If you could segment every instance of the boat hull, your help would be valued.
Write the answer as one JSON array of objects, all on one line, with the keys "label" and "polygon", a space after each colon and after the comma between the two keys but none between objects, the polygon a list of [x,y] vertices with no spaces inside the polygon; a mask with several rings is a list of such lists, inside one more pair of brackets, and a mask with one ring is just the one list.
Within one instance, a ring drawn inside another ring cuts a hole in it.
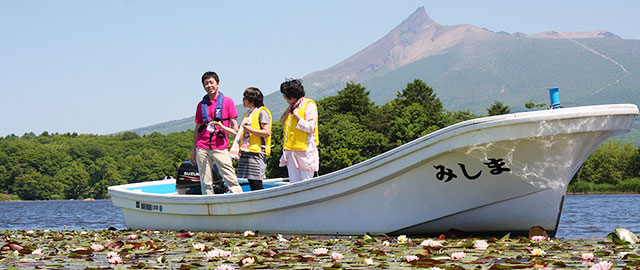
[{"label": "boat hull", "polygon": [[526,231],[533,226],[541,226],[553,234],[556,230],[567,185],[580,166],[592,151],[607,138],[629,130],[632,121],[638,110],[635,105],[603,105],[513,114],[470,120],[435,132],[359,164],[310,180],[255,192],[236,194],[199,196],[189,195],[162,195],[130,191],[131,187],[168,183],[172,180],[118,186],[108,188],[114,205],[122,208],[127,227],[134,229],[211,231],[239,231],[250,230],[272,233],[353,235],[365,233],[406,234],[410,235],[440,233],[452,229],[470,232],[507,232]]}]

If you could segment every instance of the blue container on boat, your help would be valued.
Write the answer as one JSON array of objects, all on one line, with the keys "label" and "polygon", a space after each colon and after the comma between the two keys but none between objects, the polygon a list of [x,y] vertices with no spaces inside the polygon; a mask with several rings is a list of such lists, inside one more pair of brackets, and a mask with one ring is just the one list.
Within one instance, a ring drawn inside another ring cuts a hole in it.
[{"label": "blue container on boat", "polygon": [[552,88],[548,88],[548,89],[550,96],[550,104],[551,109],[556,109],[561,108],[561,106],[559,96],[559,89],[558,87],[554,87]]}]

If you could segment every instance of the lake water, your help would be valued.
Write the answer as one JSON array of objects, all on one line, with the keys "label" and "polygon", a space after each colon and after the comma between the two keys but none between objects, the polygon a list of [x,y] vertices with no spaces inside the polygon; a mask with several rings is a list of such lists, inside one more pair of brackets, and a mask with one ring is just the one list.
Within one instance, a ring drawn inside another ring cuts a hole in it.
[{"label": "lake water", "polygon": [[[122,213],[120,209],[111,205],[111,200],[98,200],[93,202],[73,201],[35,201],[13,202],[0,202],[0,229],[26,229],[77,230],[85,229],[92,230],[100,230],[112,227],[119,229],[126,229]],[[617,227],[624,227],[636,233],[640,233],[640,194],[633,194],[629,195],[570,195],[566,196],[558,230],[556,237],[571,238],[603,238]]]}]

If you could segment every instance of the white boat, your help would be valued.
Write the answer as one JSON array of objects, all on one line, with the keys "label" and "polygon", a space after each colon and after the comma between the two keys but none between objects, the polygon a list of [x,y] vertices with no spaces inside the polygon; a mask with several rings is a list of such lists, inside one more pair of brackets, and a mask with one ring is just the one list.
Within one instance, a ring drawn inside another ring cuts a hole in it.
[{"label": "white boat", "polygon": [[440,233],[452,229],[474,233],[526,232],[533,226],[541,226],[553,236],[557,228],[568,183],[586,158],[607,138],[629,131],[633,119],[638,113],[638,106],[631,104],[616,104],[567,108],[518,113],[474,119],[449,126],[358,164],[309,180],[241,194],[203,195],[158,194],[153,192],[155,187],[173,185],[175,180],[166,180],[113,186],[108,189],[113,205],[122,208],[126,225],[130,229],[209,231],[223,231],[232,232],[249,230],[267,233],[356,235],[368,232],[375,234],[407,234],[411,235]]}]

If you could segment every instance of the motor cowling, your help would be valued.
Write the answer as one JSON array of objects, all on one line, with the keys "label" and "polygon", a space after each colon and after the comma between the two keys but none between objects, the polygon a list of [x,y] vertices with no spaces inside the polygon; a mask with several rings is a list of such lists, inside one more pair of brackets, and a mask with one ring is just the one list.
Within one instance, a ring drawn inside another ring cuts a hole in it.
[{"label": "motor cowling", "polygon": [[[199,171],[197,165],[192,165],[190,161],[185,161],[177,168],[176,186],[176,190],[178,194],[188,194],[201,195],[200,176]],[[228,190],[215,164],[214,163],[212,167],[213,175],[213,188],[215,194],[222,194],[227,192]]]}]

